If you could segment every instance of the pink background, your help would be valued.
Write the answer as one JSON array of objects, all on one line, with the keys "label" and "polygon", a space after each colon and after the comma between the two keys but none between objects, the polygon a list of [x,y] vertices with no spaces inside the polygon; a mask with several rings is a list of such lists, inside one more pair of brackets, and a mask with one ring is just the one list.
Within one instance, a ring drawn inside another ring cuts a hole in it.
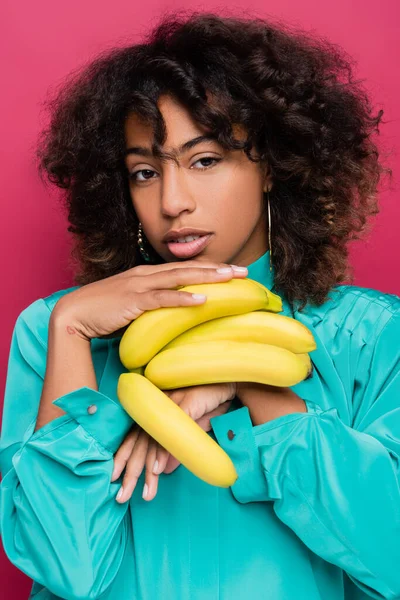
[{"label": "pink background", "polygon": [[[145,31],[155,23],[162,12],[183,7],[184,3],[147,1],[144,5],[125,0],[109,2],[70,0],[65,4],[47,0],[9,2],[2,12],[2,29],[0,37],[0,53],[2,57],[1,132],[2,217],[0,221],[1,233],[3,282],[5,286],[1,316],[1,384],[4,388],[11,334],[18,314],[35,299],[74,285],[68,265],[69,245],[66,221],[60,212],[56,193],[44,188],[35,170],[33,159],[33,150],[37,135],[45,120],[39,109],[48,89],[59,84],[66,74],[82,65],[102,50],[112,46],[138,42]],[[380,138],[382,150],[391,152],[387,163],[393,170],[392,190],[386,184],[381,196],[381,212],[375,220],[374,228],[367,241],[357,243],[351,247],[351,261],[355,268],[355,284],[400,295],[399,258],[398,190],[400,173],[399,148],[400,121],[399,110],[400,81],[398,76],[399,44],[399,0],[380,0],[379,4],[370,0],[339,0],[329,3],[316,0],[271,0],[267,3],[255,0],[247,1],[254,15],[270,16],[326,37],[345,48],[358,63],[356,74],[371,92],[376,108],[384,108],[384,124]],[[28,597],[32,581],[10,564],[0,549],[1,599],[23,600]],[[185,0],[186,7],[218,11],[224,4],[209,2],[199,5],[193,1]],[[231,5],[230,14],[241,11],[245,6],[244,1]]]}]

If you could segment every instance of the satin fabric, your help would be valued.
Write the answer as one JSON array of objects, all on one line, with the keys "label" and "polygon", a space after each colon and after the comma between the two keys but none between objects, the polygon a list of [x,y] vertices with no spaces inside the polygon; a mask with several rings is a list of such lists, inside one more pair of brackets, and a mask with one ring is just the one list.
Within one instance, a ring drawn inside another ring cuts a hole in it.
[{"label": "satin fabric", "polygon": [[[308,305],[302,313],[283,298],[285,314],[303,322],[314,334],[318,348],[310,354],[314,365],[313,377],[291,387],[307,404],[307,412],[286,415],[253,427],[248,408],[236,400],[226,414],[213,418],[211,435],[231,457],[240,476],[231,488],[218,488],[205,483],[181,465],[170,475],[161,474],[156,498],[149,502],[142,499],[144,471],[130,501],[121,505],[114,500],[123,478],[110,483],[114,454],[134,422],[118,403],[116,389],[119,375],[126,371],[118,358],[118,340],[92,340],[91,345],[99,392],[85,386],[53,401],[67,413],[33,433],[45,372],[49,317],[59,297],[77,288],[70,288],[36,300],[20,313],[13,332],[8,365],[1,440],[1,536],[8,559],[33,580],[30,600],[92,600],[351,600],[400,598],[400,374],[400,297],[368,288],[336,286],[323,306]],[[249,266],[249,276],[274,290],[268,252]],[[90,415],[86,407],[95,404],[98,411]]]}]

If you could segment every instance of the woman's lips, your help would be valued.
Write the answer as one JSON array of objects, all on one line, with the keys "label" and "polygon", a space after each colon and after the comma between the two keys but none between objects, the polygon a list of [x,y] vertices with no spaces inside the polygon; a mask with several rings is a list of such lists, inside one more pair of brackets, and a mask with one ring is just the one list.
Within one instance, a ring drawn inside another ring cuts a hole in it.
[{"label": "woman's lips", "polygon": [[180,242],[168,242],[167,245],[168,248],[173,255],[179,258],[187,258],[192,257],[200,253],[206,246],[210,240],[213,234],[208,234],[203,236],[202,236],[195,240],[190,242],[178,243]]}]

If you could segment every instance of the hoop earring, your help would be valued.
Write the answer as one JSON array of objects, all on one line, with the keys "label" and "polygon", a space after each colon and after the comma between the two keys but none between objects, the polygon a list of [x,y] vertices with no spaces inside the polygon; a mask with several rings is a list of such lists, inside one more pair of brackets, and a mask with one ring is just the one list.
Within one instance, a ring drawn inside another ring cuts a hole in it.
[{"label": "hoop earring", "polygon": [[272,254],[271,233],[271,213],[270,206],[269,191],[267,191],[268,212],[268,230],[269,242],[269,246],[270,258],[269,256],[270,264],[270,271],[271,273],[273,269],[272,260]]},{"label": "hoop earring", "polygon": [[145,251],[143,240],[144,235],[143,232],[142,228],[142,224],[139,222],[138,232],[137,237],[139,250],[144,260],[149,263],[151,262],[151,258],[146,250]]}]

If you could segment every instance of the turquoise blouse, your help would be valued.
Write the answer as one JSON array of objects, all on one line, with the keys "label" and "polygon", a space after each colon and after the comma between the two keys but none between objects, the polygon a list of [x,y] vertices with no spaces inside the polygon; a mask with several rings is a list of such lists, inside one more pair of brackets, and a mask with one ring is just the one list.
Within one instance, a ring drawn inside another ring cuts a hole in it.
[{"label": "turquoise blouse", "polygon": [[[111,483],[113,456],[134,422],[118,403],[116,391],[119,375],[126,371],[118,357],[119,340],[93,339],[91,345],[99,392],[84,386],[53,401],[67,413],[33,433],[45,373],[49,315],[60,297],[76,288],[65,289],[35,301],[18,315],[11,342],[1,436],[1,535],[7,557],[34,581],[30,598],[37,600],[283,600],[400,599],[400,297],[372,289],[344,285],[333,288],[328,301],[319,307],[309,304],[302,314],[284,300],[284,314],[294,317],[311,329],[319,348],[310,354],[315,368],[312,377],[291,388],[306,402],[307,412],[285,415],[253,427],[248,408],[235,401],[226,414],[213,418],[211,435],[231,457],[239,476],[231,488],[218,488],[205,483],[181,465],[171,474],[161,474],[156,498],[149,502],[142,499],[144,471],[130,501],[120,505],[115,499],[123,478]],[[273,289],[268,252],[249,266],[249,276]],[[89,415],[86,407],[96,403],[98,411]]]}]

